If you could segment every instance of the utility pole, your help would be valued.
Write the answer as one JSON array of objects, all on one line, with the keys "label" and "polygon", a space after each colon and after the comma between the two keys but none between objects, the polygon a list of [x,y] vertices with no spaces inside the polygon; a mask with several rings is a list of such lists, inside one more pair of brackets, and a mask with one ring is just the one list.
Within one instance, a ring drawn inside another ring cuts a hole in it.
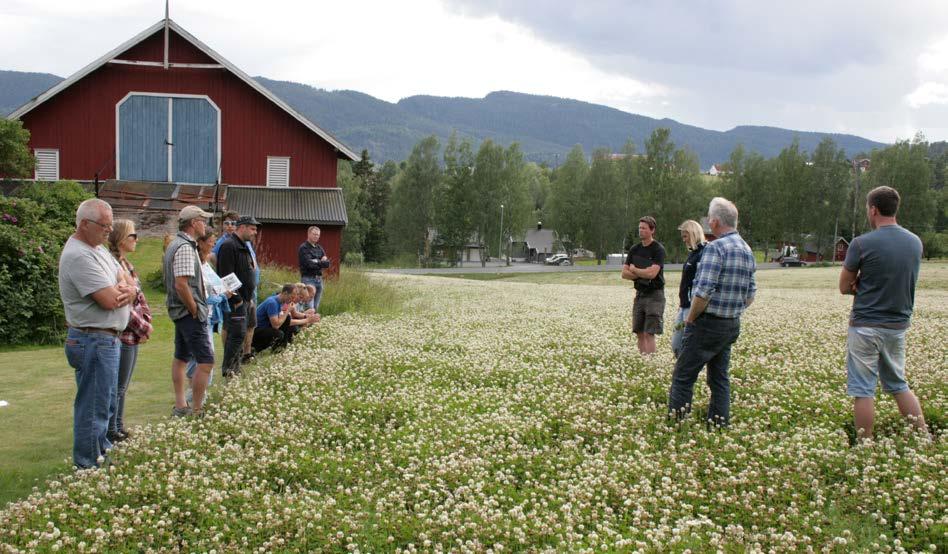
[{"label": "utility pole", "polygon": [[500,227],[499,238],[498,257],[503,257],[503,230],[504,208],[504,204],[500,204],[501,210]]},{"label": "utility pole", "polygon": [[858,160],[854,159],[853,162],[853,166],[855,173],[855,188],[853,202],[852,229],[851,240],[856,237],[857,207],[858,207],[860,188],[860,176],[861,168]]}]

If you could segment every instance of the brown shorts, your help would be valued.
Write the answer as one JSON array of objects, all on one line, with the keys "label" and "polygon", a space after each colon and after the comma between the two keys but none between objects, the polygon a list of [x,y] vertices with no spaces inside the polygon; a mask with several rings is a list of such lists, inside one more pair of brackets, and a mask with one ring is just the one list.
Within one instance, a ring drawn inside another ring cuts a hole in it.
[{"label": "brown shorts", "polygon": [[633,306],[633,332],[659,335],[663,333],[663,316],[665,304],[664,290],[661,289],[653,291],[645,292],[637,291]]}]

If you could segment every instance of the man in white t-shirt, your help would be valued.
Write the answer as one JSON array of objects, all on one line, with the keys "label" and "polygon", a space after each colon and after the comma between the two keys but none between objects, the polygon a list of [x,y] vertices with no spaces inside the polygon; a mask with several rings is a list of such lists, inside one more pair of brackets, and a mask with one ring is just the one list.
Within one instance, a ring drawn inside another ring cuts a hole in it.
[{"label": "man in white t-shirt", "polygon": [[82,469],[98,467],[111,445],[107,438],[108,424],[115,407],[115,392],[117,385],[120,348],[119,334],[125,329],[129,318],[129,303],[134,299],[135,288],[115,259],[103,246],[112,228],[112,208],[101,199],[90,199],[81,203],[76,212],[76,231],[65,244],[59,260],[59,286],[67,323],[69,327],[65,345],[65,354],[68,362],[75,370],[77,392],[74,404],[74,434],[73,457],[75,466]]}]

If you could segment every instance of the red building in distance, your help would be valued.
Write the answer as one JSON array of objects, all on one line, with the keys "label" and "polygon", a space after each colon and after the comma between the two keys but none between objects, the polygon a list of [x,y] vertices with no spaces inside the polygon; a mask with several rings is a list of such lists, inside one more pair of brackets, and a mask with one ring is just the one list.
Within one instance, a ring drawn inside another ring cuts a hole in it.
[{"label": "red building in distance", "polygon": [[151,210],[176,208],[189,199],[208,208],[233,209],[262,221],[257,248],[265,261],[296,267],[296,248],[305,238],[308,225],[320,225],[327,254],[338,262],[342,231],[347,221],[344,198],[336,183],[337,159],[357,160],[356,155],[336,138],[312,122],[170,19],[165,18],[11,113],[10,119],[20,119],[31,134],[30,145],[37,157],[36,180],[66,179],[106,183],[102,190],[121,190],[125,206],[136,203],[144,216]]}]

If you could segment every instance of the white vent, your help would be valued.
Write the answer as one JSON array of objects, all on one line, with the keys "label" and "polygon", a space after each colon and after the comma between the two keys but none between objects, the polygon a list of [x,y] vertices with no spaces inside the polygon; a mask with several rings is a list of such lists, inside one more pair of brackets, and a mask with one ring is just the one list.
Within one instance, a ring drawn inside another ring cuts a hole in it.
[{"label": "white vent", "polygon": [[59,149],[35,149],[35,156],[36,160],[35,171],[35,179],[38,181],[59,181]]},{"label": "white vent", "polygon": [[266,185],[269,187],[289,187],[290,157],[267,157],[267,178]]}]

